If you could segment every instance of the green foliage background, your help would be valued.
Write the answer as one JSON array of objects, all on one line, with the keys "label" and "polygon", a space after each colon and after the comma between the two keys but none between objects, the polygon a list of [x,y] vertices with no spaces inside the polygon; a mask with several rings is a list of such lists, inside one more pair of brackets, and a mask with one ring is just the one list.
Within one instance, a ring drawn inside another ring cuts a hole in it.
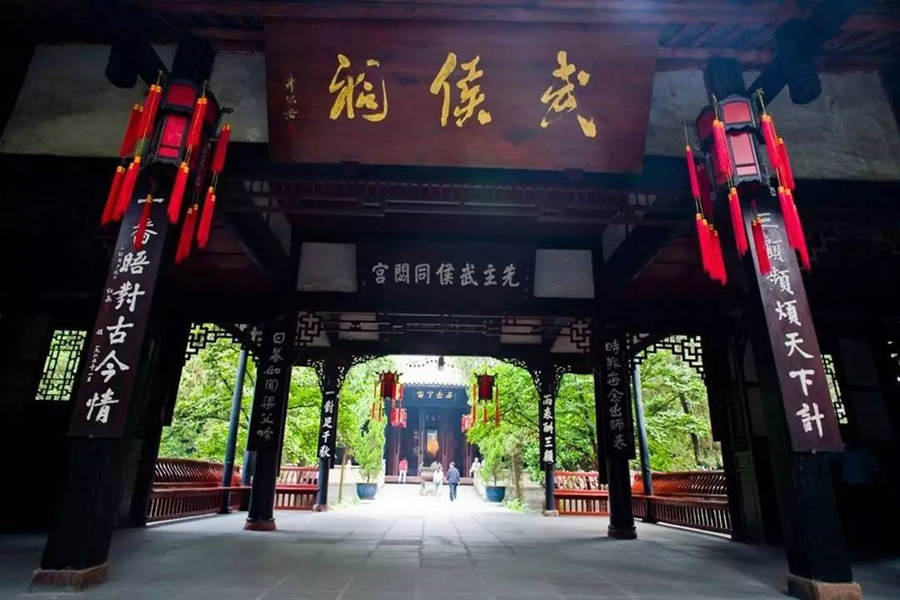
[{"label": "green foliage background", "polygon": [[[226,339],[220,339],[203,349],[184,364],[172,424],[164,428],[160,446],[159,456],[190,458],[222,462],[224,456],[231,403],[240,351],[239,346]],[[321,402],[321,394],[316,373],[313,368],[295,367],[292,371],[282,462],[286,464],[316,465],[316,450]],[[352,448],[361,443],[360,429],[368,418],[377,372],[394,368],[391,357],[383,357],[352,367],[341,388],[337,445]],[[252,356],[248,361],[243,390],[243,398],[237,448],[237,462],[241,462],[243,450],[246,445],[256,372]]]},{"label": "green foliage background", "polygon": [[[652,469],[662,471],[721,467],[719,446],[711,440],[706,389],[700,377],[687,365],[666,350],[651,354],[642,364],[641,376]],[[240,348],[224,338],[210,345],[185,363],[172,425],[164,429],[159,456],[184,457],[217,461],[223,460],[233,387]],[[526,470],[535,481],[542,481],[538,452],[537,421],[538,396],[527,370],[491,358],[455,357],[446,361],[469,375],[469,386],[474,382],[474,372],[488,372],[497,375],[502,419],[499,427],[481,422],[481,414],[467,435],[470,441],[478,445],[485,460],[485,475],[501,478]],[[597,435],[595,418],[593,380],[590,375],[567,374],[562,380],[556,403],[558,470],[597,470]],[[397,369],[392,357],[381,357],[352,368],[341,388],[337,443],[361,462],[380,466],[380,451],[384,441],[383,426],[366,427],[378,372]],[[321,395],[314,369],[295,367],[292,374],[282,463],[308,465],[315,464]],[[238,462],[246,445],[247,430],[255,380],[255,366],[252,359],[248,363],[238,441]]]}]

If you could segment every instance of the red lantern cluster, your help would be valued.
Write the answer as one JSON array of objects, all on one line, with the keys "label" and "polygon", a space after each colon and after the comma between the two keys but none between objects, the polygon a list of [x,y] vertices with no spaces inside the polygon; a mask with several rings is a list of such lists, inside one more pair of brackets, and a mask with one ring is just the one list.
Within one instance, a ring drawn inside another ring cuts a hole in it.
[{"label": "red lantern cluster", "polygon": [[480,403],[482,407],[482,422],[486,425],[490,420],[489,411],[492,402],[493,404],[493,416],[494,424],[499,426],[500,422],[500,408],[498,387],[495,383],[495,376],[486,374],[475,374],[476,382],[473,386],[472,405],[469,428],[473,425],[477,418],[477,411]]},{"label": "red lantern cluster", "polygon": [[403,385],[399,383],[399,373],[391,372],[380,373],[375,389],[375,396],[370,411],[370,419],[380,423],[384,417],[384,411],[383,407],[385,402],[390,402],[389,423],[394,427],[406,428],[407,421],[406,410],[402,408]]},{"label": "red lantern cluster", "polygon": [[[740,193],[755,192],[761,184],[776,190],[784,220],[788,243],[798,254],[801,266],[806,270],[810,270],[810,261],[804,233],[792,194],[795,185],[792,170],[784,141],[777,133],[773,120],[767,111],[760,95],[758,112],[747,98],[732,96],[720,102],[713,96],[711,106],[702,111],[696,123],[698,137],[705,154],[700,160],[696,159],[685,129],[685,152],[691,191],[695,206],[696,229],[702,265],[708,276],[723,285],[728,284],[719,235],[713,222],[713,199],[717,191],[726,197],[735,246],[739,256],[747,256],[751,240],[755,247],[758,268],[763,275],[771,269],[762,228],[762,222],[756,213],[750,221],[750,237],[746,230]],[[765,169],[760,160],[759,144],[764,144],[769,165]],[[754,202],[749,209],[756,211]]]},{"label": "red lantern cluster", "polygon": [[[201,89],[187,81],[172,81],[162,84],[161,75],[156,84],[151,86],[143,105],[134,104],[118,154],[122,163],[117,167],[101,218],[101,225],[120,221],[132,201],[138,178],[144,169],[154,164],[168,164],[176,167],[166,210],[169,221],[174,225],[183,217],[175,258],[176,265],[190,256],[194,239],[201,250],[207,245],[216,203],[216,187],[224,165],[231,133],[231,125],[225,124],[217,135],[213,135],[219,124],[220,110],[214,99],[208,96],[205,84]],[[150,195],[137,201],[143,204],[135,240],[135,249],[139,251],[150,217],[154,198]],[[189,175],[194,171],[193,187],[188,191]],[[185,195],[191,199],[183,209]]]}]

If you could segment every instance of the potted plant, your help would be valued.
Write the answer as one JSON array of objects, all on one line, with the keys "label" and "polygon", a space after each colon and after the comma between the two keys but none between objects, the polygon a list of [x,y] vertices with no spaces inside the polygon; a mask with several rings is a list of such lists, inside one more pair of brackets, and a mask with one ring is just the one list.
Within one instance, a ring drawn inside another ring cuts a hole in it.
[{"label": "potted plant", "polygon": [[356,483],[358,497],[363,500],[375,499],[377,489],[377,479],[381,472],[385,437],[383,427],[371,421],[360,435],[354,456],[360,468],[361,475],[365,478],[365,482]]},{"label": "potted plant", "polygon": [[486,499],[490,502],[502,502],[505,497],[505,486],[498,485],[498,481],[505,480],[508,473],[508,457],[502,444],[497,443],[489,445],[488,449],[482,449],[485,453],[482,473],[486,481],[492,482],[492,486],[486,484],[485,489]]}]

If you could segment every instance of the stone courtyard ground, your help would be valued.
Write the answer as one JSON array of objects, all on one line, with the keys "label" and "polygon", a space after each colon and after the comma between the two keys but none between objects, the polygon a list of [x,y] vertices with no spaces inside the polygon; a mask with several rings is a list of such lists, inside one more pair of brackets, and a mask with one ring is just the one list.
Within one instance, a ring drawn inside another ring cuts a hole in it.
[{"label": "stone courtyard ground", "polygon": [[[43,536],[0,536],[0,598],[96,600],[206,599],[277,600],[505,600],[536,599],[579,600],[619,598],[638,599],[784,599],[785,558],[779,549],[737,544],[721,537],[638,522],[638,540],[616,541],[606,538],[607,519],[590,517],[545,518],[535,514],[522,514],[482,503],[472,488],[463,488],[457,503],[450,504],[445,487],[442,498],[417,496],[417,486],[387,486],[376,501],[326,513],[280,511],[276,513],[278,532],[242,532],[244,513],[196,519],[116,532],[110,556],[109,582],[83,593],[27,592],[31,570],[39,563]],[[853,565],[866,599],[900,599],[900,560]]]}]

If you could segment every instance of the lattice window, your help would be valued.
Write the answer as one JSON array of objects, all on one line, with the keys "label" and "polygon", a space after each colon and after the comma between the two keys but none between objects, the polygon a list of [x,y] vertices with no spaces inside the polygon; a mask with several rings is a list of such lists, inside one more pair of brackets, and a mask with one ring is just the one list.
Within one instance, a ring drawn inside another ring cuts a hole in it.
[{"label": "lattice window", "polygon": [[830,397],[837,417],[840,424],[848,424],[848,419],[839,384],[836,374],[833,356],[829,354],[822,354],[822,356]]},{"label": "lattice window", "polygon": [[635,354],[633,359],[635,364],[640,365],[651,354],[659,350],[668,350],[680,358],[688,365],[696,371],[701,377],[705,377],[703,362],[702,344],[699,336],[674,335],[649,345],[639,352]]},{"label": "lattice window", "polygon": [[35,398],[36,400],[61,401],[69,401],[72,395],[82,352],[85,345],[87,332],[82,330],[55,330],[52,337]]}]

